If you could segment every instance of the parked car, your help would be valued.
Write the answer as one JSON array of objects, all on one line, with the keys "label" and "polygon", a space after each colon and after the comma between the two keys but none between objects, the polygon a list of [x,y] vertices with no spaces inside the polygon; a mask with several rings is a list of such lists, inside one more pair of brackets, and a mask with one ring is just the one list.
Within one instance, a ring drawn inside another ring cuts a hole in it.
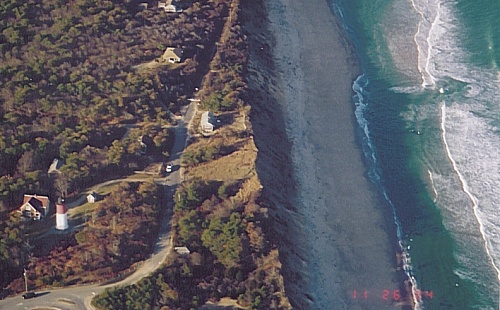
[{"label": "parked car", "polygon": [[165,170],[167,173],[173,172],[172,171],[172,165],[171,163],[167,163]]},{"label": "parked car", "polygon": [[33,298],[37,296],[35,292],[28,292],[22,295],[23,299],[28,299]]}]

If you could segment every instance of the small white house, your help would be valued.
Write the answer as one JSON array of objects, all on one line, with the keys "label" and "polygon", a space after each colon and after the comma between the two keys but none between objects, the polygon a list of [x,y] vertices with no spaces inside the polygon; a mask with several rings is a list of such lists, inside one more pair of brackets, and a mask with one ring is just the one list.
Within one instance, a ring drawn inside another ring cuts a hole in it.
[{"label": "small white house", "polygon": [[170,5],[166,5],[164,9],[165,9],[165,12],[171,13],[175,13],[182,12],[182,9],[176,7],[175,5],[171,4]]},{"label": "small white house", "polygon": [[172,4],[172,0],[168,0],[164,1],[159,1],[158,4],[158,8],[170,13],[182,12],[182,9],[179,8]]},{"label": "small white house", "polygon": [[93,193],[88,194],[86,198],[88,203],[95,203],[97,199],[97,194],[95,192],[91,192]]},{"label": "small white house", "polygon": [[213,113],[209,111],[207,111],[202,114],[202,115],[200,124],[202,132],[207,133],[208,133],[212,132],[215,128],[216,120],[215,122],[215,117]]}]

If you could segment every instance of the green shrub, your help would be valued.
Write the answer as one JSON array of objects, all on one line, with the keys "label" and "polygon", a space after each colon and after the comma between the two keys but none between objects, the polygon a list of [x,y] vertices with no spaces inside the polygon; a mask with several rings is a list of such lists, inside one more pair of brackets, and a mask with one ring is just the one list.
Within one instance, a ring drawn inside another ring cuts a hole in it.
[{"label": "green shrub", "polygon": [[229,219],[225,220],[218,217],[211,220],[208,226],[208,228],[203,231],[201,238],[204,246],[210,250],[224,266],[229,267],[234,266],[239,264],[241,259],[241,255],[243,251],[243,242],[244,226],[242,222],[240,214],[234,213],[230,215]]}]

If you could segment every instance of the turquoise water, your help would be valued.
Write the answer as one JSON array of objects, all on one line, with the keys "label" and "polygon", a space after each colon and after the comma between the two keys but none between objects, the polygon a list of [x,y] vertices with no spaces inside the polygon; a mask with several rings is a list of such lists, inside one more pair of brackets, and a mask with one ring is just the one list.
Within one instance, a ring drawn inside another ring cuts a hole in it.
[{"label": "turquoise water", "polygon": [[363,131],[365,155],[372,168],[369,175],[392,205],[401,245],[411,259],[406,271],[417,289],[433,293],[423,297],[417,307],[424,309],[499,309],[500,251],[500,92],[500,31],[496,23],[500,18],[500,0],[339,0],[333,2],[333,8],[342,19],[359,57],[364,74],[354,84],[357,120]]}]

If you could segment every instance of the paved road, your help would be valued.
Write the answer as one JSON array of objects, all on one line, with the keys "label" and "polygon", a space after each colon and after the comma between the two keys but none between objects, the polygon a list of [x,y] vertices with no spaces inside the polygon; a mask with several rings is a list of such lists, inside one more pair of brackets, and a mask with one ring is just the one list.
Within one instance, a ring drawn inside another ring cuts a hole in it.
[{"label": "paved road", "polygon": [[173,171],[165,178],[155,180],[156,183],[164,186],[167,198],[164,202],[166,209],[160,222],[160,231],[158,239],[151,257],[144,261],[142,265],[130,276],[119,282],[107,285],[94,285],[78,286],[60,289],[48,290],[40,291],[38,297],[31,299],[23,300],[21,296],[11,297],[0,301],[0,310],[24,309],[77,310],[94,309],[90,304],[92,297],[110,287],[135,283],[158,268],[172,249],[172,245],[170,235],[170,223],[173,202],[172,198],[176,188],[181,181],[180,160],[180,156],[186,145],[188,133],[188,125],[191,121],[196,109],[196,102],[192,102],[184,112],[182,120],[179,120],[178,124],[175,129],[176,134],[171,156],[171,161],[173,165]]}]

